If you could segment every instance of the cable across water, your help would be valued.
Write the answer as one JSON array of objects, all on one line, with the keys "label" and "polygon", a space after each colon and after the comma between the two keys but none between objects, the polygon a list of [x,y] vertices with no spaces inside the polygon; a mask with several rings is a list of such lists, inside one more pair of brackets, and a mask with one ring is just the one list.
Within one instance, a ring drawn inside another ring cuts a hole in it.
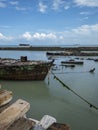
[{"label": "cable across water", "polygon": [[67,88],[69,90],[81,99],[88,104],[90,105],[88,106],[95,108],[97,111],[98,109],[98,107],[97,107],[84,98],[77,93],[67,85],[61,80],[60,81],[60,77],[59,79],[51,70],[51,72],[56,80],[60,82],[61,83],[63,87]]}]

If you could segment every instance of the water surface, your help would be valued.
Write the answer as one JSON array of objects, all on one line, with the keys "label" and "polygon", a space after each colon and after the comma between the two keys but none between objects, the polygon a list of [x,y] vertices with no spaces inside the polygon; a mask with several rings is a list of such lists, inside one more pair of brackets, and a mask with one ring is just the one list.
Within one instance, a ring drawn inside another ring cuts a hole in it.
[{"label": "water surface", "polygon": [[[48,114],[55,117],[57,120],[59,122],[68,124],[71,128],[71,130],[97,130],[98,128],[98,110],[89,107],[89,105],[82,100],[71,92],[71,91],[63,87],[60,82],[55,79],[53,75],[52,75],[50,71],[49,73],[44,81],[0,81],[0,84],[2,84],[2,88],[13,91],[13,102],[20,98],[25,100],[29,102],[31,107],[27,114],[28,117],[31,117],[39,120],[44,116],[42,115]],[[77,57],[54,57],[57,70],[53,71],[57,77],[61,80],[72,89],[78,93],[80,95],[91,103],[98,107],[98,62],[94,62],[93,60],[87,60],[88,57],[84,57],[84,64],[82,65],[77,65],[76,67],[72,68],[61,66],[61,61],[63,60],[75,58]],[[34,51],[36,52],[28,51],[0,51],[0,57],[15,58],[20,58],[20,56],[28,56],[28,59],[41,60],[48,60],[47,55],[46,57],[46,52],[40,52]],[[89,70],[94,67],[95,67],[95,72],[93,73],[89,73]]]}]

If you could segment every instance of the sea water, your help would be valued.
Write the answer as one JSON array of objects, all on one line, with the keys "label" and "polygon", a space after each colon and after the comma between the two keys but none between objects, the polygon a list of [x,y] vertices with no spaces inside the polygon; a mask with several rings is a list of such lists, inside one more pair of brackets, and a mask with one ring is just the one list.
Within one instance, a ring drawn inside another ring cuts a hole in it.
[{"label": "sea water", "polygon": [[[72,90],[73,90],[89,102],[97,107],[98,107],[98,62],[96,62],[92,60],[88,60],[87,61],[88,57],[77,57],[73,56],[65,57],[64,56],[60,57],[47,57],[45,51],[39,51],[41,52],[35,51],[0,51],[0,57],[5,58],[14,58],[19,59],[21,55],[22,56],[27,56],[29,60],[30,59],[35,60],[42,60],[55,59],[55,67],[51,69],[51,70],[46,77],[44,81],[7,81],[1,80],[0,83],[1,84],[3,89],[11,90],[13,93],[13,102],[17,100],[18,99],[23,99],[29,102],[30,104],[30,109],[27,113],[27,117],[30,117],[39,120],[45,115],[47,114],[52,116],[56,118],[57,122],[64,123],[68,124],[70,126],[71,130],[98,130],[98,108],[97,110],[92,107],[92,108],[85,102],[61,84],[58,80],[54,78],[54,76],[51,72],[51,71],[66,85]],[[66,67],[61,65],[61,61],[63,61],[71,59],[76,59],[74,58],[79,58],[83,60],[84,64],[82,65],[77,65],[73,68]],[[95,68],[95,72],[90,74],[89,70],[93,68]],[[98,58],[98,57],[90,57],[93,58]]]}]

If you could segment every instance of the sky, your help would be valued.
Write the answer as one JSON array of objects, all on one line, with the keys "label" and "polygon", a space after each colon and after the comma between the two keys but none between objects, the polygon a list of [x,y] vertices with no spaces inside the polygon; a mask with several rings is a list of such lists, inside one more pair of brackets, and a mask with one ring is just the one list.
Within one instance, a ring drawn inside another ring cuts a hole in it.
[{"label": "sky", "polygon": [[17,45],[21,43],[24,43],[34,45],[47,45],[45,46],[51,45],[55,46],[56,45],[73,45],[77,44],[82,45],[98,45],[98,0],[0,0],[0,45]]}]

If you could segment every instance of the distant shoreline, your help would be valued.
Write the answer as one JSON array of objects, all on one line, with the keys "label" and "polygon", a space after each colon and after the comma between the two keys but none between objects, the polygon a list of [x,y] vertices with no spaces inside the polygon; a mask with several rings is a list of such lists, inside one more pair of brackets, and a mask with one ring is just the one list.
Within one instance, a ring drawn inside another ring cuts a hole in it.
[{"label": "distant shoreline", "polygon": [[27,46],[29,47],[20,46],[18,47],[0,47],[0,50],[15,50],[28,51],[26,50],[33,51],[76,51],[74,50],[79,51],[98,51],[98,47],[46,47],[38,46],[40,47],[35,47],[29,46],[31,47]]}]

